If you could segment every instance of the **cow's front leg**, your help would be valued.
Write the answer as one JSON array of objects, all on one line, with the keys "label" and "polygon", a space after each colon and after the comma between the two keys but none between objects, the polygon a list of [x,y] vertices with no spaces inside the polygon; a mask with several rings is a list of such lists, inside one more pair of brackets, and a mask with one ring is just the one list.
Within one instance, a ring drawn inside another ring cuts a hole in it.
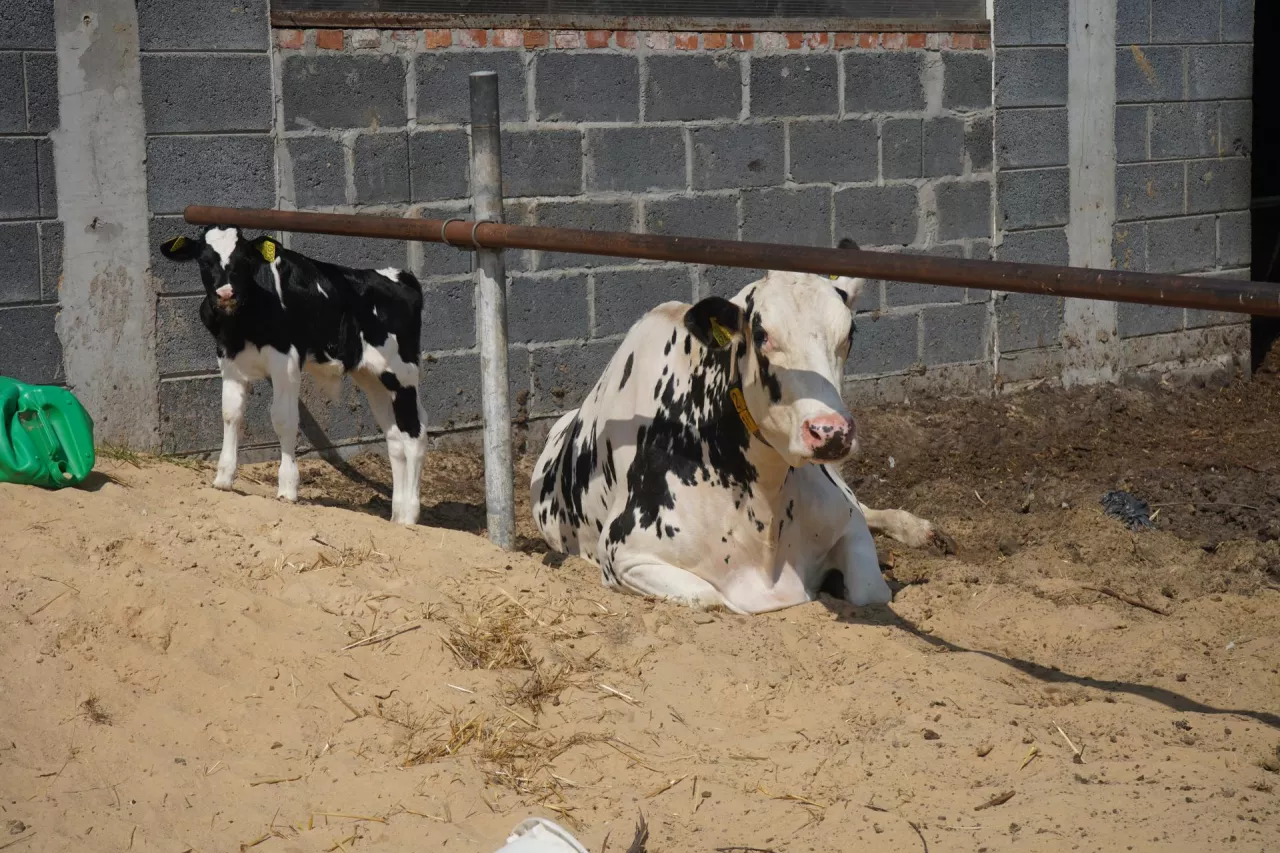
[{"label": "cow's front leg", "polygon": [[222,490],[231,490],[236,475],[238,459],[238,439],[246,408],[250,389],[250,381],[231,359],[218,359],[222,377],[222,403],[223,439],[213,487]]},{"label": "cow's front leg", "polygon": [[918,548],[929,546],[936,547],[946,554],[958,553],[955,541],[931,522],[903,510],[877,510],[867,507],[859,502],[858,506],[865,517],[867,526],[871,532],[884,535],[909,547]]},{"label": "cow's front leg", "polygon": [[293,348],[286,354],[269,350],[269,369],[273,390],[271,420],[279,441],[281,454],[278,476],[278,497],[291,502],[297,501],[299,474],[295,455],[299,420],[299,398],[301,382],[301,370],[297,351]]},{"label": "cow's front leg", "polygon": [[847,600],[855,606],[887,605],[892,599],[892,592],[880,571],[878,556],[867,518],[861,512],[855,511],[850,517],[843,535],[830,552],[828,565],[834,565],[843,577]]}]

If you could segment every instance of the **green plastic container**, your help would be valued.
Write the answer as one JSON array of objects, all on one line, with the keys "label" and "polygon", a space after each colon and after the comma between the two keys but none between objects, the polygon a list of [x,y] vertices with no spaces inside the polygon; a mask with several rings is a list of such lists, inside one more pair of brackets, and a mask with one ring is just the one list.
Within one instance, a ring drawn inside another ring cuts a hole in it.
[{"label": "green plastic container", "polygon": [[0,375],[0,481],[54,488],[79,484],[88,476],[95,462],[92,419],[77,398],[63,387],[28,385]]}]

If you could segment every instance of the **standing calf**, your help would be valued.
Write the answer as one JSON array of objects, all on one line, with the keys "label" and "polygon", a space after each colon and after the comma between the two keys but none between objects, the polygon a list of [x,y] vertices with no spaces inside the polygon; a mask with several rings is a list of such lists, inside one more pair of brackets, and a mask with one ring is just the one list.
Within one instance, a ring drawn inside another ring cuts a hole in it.
[{"label": "standing calf", "polygon": [[214,487],[229,490],[236,474],[239,435],[251,382],[270,377],[273,391],[271,418],[281,446],[278,497],[296,502],[299,477],[295,456],[301,371],[306,370],[332,400],[339,398],[342,375],[349,375],[366,396],[378,423],[385,435],[393,476],[392,522],[415,525],[419,514],[419,478],[425,450],[425,417],[418,398],[420,329],[423,300],[420,283],[411,274],[395,269],[357,270],[313,260],[284,248],[267,236],[246,240],[237,228],[210,226],[199,238],[175,237],[161,245],[162,255],[176,262],[197,261],[207,294],[200,306],[200,320],[215,338],[222,381],[223,442]]}]

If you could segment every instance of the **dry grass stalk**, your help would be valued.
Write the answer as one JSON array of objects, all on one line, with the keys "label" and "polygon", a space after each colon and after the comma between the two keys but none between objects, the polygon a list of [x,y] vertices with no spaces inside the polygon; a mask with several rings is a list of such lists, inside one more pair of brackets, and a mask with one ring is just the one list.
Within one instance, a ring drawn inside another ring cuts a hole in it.
[{"label": "dry grass stalk", "polygon": [[686,773],[682,776],[670,779],[669,781],[646,794],[645,797],[651,799],[673,788],[690,775]]},{"label": "dry grass stalk", "polygon": [[411,625],[367,637],[349,644],[343,647],[341,651],[346,651],[363,646],[386,641],[405,633],[419,629],[421,626],[420,622]]},{"label": "dry grass stalk", "polygon": [[1055,722],[1055,727],[1067,743],[1073,754],[1073,762],[1077,764],[1083,764],[1083,749],[1076,746],[1067,735],[1060,725]]},{"label": "dry grass stalk", "polygon": [[263,785],[271,785],[297,781],[302,779],[302,774],[288,777],[277,777],[254,780],[249,783],[251,787]]},{"label": "dry grass stalk", "polygon": [[404,762],[404,766],[414,766],[456,755],[469,746],[473,748],[478,767],[489,783],[503,786],[521,795],[561,796],[559,784],[550,770],[552,763],[571,748],[579,745],[604,741],[604,736],[588,733],[578,733],[565,737],[526,728],[520,724],[491,725],[482,714],[465,721],[456,715],[448,721],[448,732],[440,732],[425,747],[415,750]]},{"label": "dry grass stalk", "polygon": [[544,701],[559,705],[559,694],[573,684],[570,666],[565,663],[554,669],[546,666],[543,660],[534,660],[532,664],[532,672],[521,685],[509,684],[504,687],[503,694],[504,701],[509,705],[518,705],[529,708],[535,715],[541,713]]},{"label": "dry grass stalk", "polygon": [[979,805],[974,807],[974,811],[978,811],[1002,805],[1012,799],[1015,795],[1015,791],[1011,790],[992,797],[991,799]]},{"label": "dry grass stalk", "polygon": [[504,602],[497,607],[491,607],[463,617],[462,623],[451,628],[449,636],[441,639],[462,665],[467,668],[488,670],[512,668],[533,669],[533,659],[520,620],[520,614],[511,613]]}]

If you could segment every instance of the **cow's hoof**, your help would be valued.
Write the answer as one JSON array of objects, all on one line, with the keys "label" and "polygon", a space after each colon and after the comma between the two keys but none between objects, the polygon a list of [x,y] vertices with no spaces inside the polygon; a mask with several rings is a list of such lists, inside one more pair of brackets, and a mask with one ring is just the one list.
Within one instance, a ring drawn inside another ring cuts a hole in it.
[{"label": "cow's hoof", "polygon": [[931,532],[931,544],[940,551],[944,555],[953,555],[958,553],[958,548],[954,539],[944,532],[935,527]]},{"label": "cow's hoof", "polygon": [[233,479],[229,478],[225,479],[219,478],[212,483],[213,488],[222,491],[232,491]]}]

